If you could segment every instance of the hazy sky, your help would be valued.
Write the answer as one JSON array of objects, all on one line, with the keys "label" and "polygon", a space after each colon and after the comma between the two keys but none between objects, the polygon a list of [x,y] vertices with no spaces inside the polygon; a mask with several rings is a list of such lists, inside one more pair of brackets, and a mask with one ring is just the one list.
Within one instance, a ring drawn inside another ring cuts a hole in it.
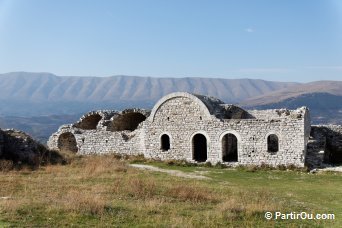
[{"label": "hazy sky", "polygon": [[50,72],[58,75],[93,76],[128,75],[163,77],[211,77],[234,78],[258,78],[267,80],[290,81],[342,80],[342,0],[230,0],[192,0],[125,0],[119,1],[91,0],[0,0],[0,73],[17,71]]}]

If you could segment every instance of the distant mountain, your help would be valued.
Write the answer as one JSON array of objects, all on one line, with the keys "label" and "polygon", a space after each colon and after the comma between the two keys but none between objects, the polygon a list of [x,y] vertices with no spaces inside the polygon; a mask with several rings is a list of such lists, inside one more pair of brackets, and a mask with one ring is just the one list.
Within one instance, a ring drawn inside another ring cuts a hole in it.
[{"label": "distant mountain", "polygon": [[48,116],[26,117],[0,117],[0,128],[3,129],[12,128],[23,131],[27,133],[37,140],[43,143],[46,143],[50,135],[58,130],[59,127],[64,124],[70,124],[75,122],[79,119],[82,114],[76,114],[74,115],[54,115]]},{"label": "distant mountain", "polygon": [[310,110],[313,123],[317,124],[320,123],[342,124],[342,81],[318,81],[315,82],[299,85],[283,89],[261,96],[245,100],[239,104],[245,108],[252,109],[287,108],[292,109],[303,106],[307,106]]},{"label": "distant mountain", "polygon": [[82,114],[90,110],[105,109],[115,109],[119,110],[130,107],[152,108],[156,101],[166,94],[177,91],[183,91],[214,96],[228,103],[237,103],[244,108],[251,109],[286,108],[293,109],[303,106],[309,106],[313,123],[333,123],[342,124],[342,81],[321,81],[309,83],[275,82],[251,79],[186,78],[159,78],[124,76],[100,77],[84,77],[58,76],[48,73],[35,73],[17,72],[15,73],[0,74],[0,128],[16,128],[27,132],[36,139],[45,142],[51,134],[57,130],[59,125],[76,122]]},{"label": "distant mountain", "polygon": [[78,113],[96,109],[120,109],[133,106],[146,107],[152,107],[157,100],[168,93],[179,91],[183,91],[208,95],[217,97],[228,103],[234,103],[282,89],[298,85],[298,83],[286,82],[275,82],[253,79],[229,79],[207,78],[160,78],[125,76],[99,77],[84,77],[58,76],[48,73],[38,73],[16,72],[0,75],[0,115],[15,115],[23,116],[28,115],[33,116],[38,115],[67,114]]},{"label": "distant mountain", "polygon": [[315,81],[317,82],[312,82],[304,84],[299,84],[268,93],[263,95],[247,99],[246,99],[239,104],[247,107],[251,107],[256,106],[265,105],[278,102],[308,94],[317,93],[326,93],[338,96],[342,96],[342,81]]}]

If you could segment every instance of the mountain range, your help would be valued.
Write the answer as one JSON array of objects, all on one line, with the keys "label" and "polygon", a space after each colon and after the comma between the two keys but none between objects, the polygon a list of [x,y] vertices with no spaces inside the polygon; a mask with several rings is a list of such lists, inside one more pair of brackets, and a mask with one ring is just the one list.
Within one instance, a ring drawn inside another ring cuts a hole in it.
[{"label": "mountain range", "polygon": [[88,111],[99,109],[121,109],[132,107],[152,108],[156,101],[168,93],[179,91],[183,91],[217,97],[227,103],[237,104],[248,109],[283,108],[296,108],[302,106],[308,106],[311,111],[313,123],[337,123],[342,124],[342,81],[319,81],[307,83],[285,82],[268,81],[256,79],[192,78],[163,78],[128,76],[94,77],[66,76],[59,76],[49,73],[12,72],[10,73],[0,74],[0,127],[23,126],[29,127],[36,126],[35,131],[31,129],[28,133],[37,131],[46,124],[39,122],[36,116],[44,116],[44,122],[48,118],[53,125],[48,127],[52,132],[63,119],[74,120],[76,116]]},{"label": "mountain range", "polygon": [[294,109],[303,106],[307,106],[310,110],[312,122],[315,124],[342,124],[342,81],[317,81],[315,82],[305,83],[282,89],[260,96],[250,98],[240,102],[241,106],[248,109],[262,109],[283,108]]},{"label": "mountain range", "polygon": [[151,107],[159,99],[163,96],[171,92],[182,91],[208,95],[217,97],[228,103],[237,103],[244,100],[296,85],[298,83],[286,82],[273,82],[261,80],[249,79],[229,79],[207,78],[159,78],[127,76],[97,77],[58,76],[48,73],[37,73],[15,72],[0,75],[0,115],[30,115],[34,116],[38,114],[66,114],[82,112],[88,109],[109,108],[123,108],[126,106],[138,106]]}]

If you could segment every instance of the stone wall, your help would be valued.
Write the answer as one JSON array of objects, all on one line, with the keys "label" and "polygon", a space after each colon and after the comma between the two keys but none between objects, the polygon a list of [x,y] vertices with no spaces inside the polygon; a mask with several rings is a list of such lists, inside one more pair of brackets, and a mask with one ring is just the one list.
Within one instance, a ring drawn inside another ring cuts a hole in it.
[{"label": "stone wall", "polygon": [[[197,134],[202,134],[206,137],[207,143],[207,151],[208,161],[215,163],[222,162],[222,139],[225,134],[230,133],[236,136],[238,143],[238,164],[252,164],[259,165],[263,163],[271,165],[289,165],[304,166],[305,146],[305,138],[308,138],[308,132],[305,132],[304,123],[304,115],[307,109],[298,110],[298,113],[304,114],[300,117],[289,117],[277,115],[275,119],[270,118],[264,119],[238,119],[220,120],[202,111],[200,106],[196,101],[188,97],[175,97],[170,99],[159,107],[153,119],[151,118],[144,123],[146,152],[145,155],[152,158],[167,159],[182,159],[190,161],[194,161],[193,141],[193,136]],[[267,138],[269,134],[274,134],[278,136],[279,142],[279,151],[274,153],[267,152]],[[163,134],[167,134],[170,138],[171,144],[170,150],[164,152],[161,148],[160,139]]]},{"label": "stone wall", "polygon": [[[97,125],[85,128],[80,125],[90,114],[86,114],[77,124],[63,126],[49,138],[48,146],[53,149],[66,148],[77,148],[77,153],[84,154],[97,153],[142,154],[146,157],[163,160],[167,159],[186,160],[193,162],[204,162],[208,161],[213,163],[222,162],[233,165],[240,164],[244,165],[251,164],[257,165],[266,164],[274,166],[281,165],[295,165],[303,168],[306,152],[306,145],[308,141],[310,129],[309,111],[305,108],[294,110],[281,109],[277,110],[249,111],[247,112],[236,106],[224,104],[218,99],[186,93],[172,93],[159,100],[151,112],[138,109],[127,110],[122,112],[112,111],[100,112],[92,112],[91,115],[101,115],[101,119],[96,119]],[[268,151],[268,138],[278,139],[278,151]],[[69,133],[70,140],[61,141],[61,135]]]},{"label": "stone wall", "polygon": [[303,112],[302,109],[306,109],[306,107],[302,107],[295,110],[282,109],[278,109],[260,110],[248,110],[248,113],[252,116],[257,119],[269,119],[286,118],[290,118],[295,119],[300,118],[304,118],[305,113],[307,113],[308,112]]},{"label": "stone wall", "polygon": [[[139,137],[140,133],[139,129],[133,132],[128,131],[116,132],[106,131],[88,130],[84,131],[71,129],[65,129],[58,134],[53,135],[49,140],[48,146],[52,149],[56,149],[61,150],[65,149],[65,151],[70,152],[76,152],[80,154],[103,154],[114,153],[121,154],[134,155],[143,154],[143,144],[142,146]],[[60,142],[60,137],[67,133],[72,134],[75,139],[75,144],[73,145],[68,144],[67,146],[63,146]],[[76,147],[78,151],[73,151],[71,148]]]},{"label": "stone wall", "polygon": [[311,131],[311,144],[308,145],[310,155],[309,158],[313,161],[313,165],[320,166],[325,166],[324,162],[325,163],[340,164],[342,163],[342,125],[313,125]]},{"label": "stone wall", "polygon": [[[49,138],[48,147],[52,149],[63,150],[67,152],[83,154],[99,154],[114,153],[132,155],[143,154],[144,150],[144,145],[142,145],[141,135],[140,127],[140,123],[145,120],[149,113],[148,111],[140,109],[128,109],[121,112],[113,111],[101,111],[91,112],[83,116],[80,121],[75,124],[61,126],[58,131]],[[87,120],[96,120],[97,125],[95,126],[93,121],[91,123],[92,128],[82,126],[88,126],[82,123],[90,123]],[[101,119],[95,118],[89,119],[93,116],[101,116]]]}]

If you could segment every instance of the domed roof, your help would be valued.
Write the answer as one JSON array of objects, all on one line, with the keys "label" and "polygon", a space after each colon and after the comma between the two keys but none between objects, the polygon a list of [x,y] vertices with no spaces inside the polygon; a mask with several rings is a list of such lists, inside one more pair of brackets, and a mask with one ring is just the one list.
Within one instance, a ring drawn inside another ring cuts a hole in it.
[{"label": "domed roof", "polygon": [[209,118],[212,116],[222,119],[238,119],[247,118],[248,114],[245,110],[233,105],[224,104],[224,102],[219,99],[214,97],[188,93],[186,92],[174,92],[176,93],[171,93],[163,97],[156,103],[151,112],[150,119],[153,121],[156,113],[159,108],[163,104],[167,101],[176,97],[186,97],[191,99],[195,102],[200,106],[202,112]]}]

